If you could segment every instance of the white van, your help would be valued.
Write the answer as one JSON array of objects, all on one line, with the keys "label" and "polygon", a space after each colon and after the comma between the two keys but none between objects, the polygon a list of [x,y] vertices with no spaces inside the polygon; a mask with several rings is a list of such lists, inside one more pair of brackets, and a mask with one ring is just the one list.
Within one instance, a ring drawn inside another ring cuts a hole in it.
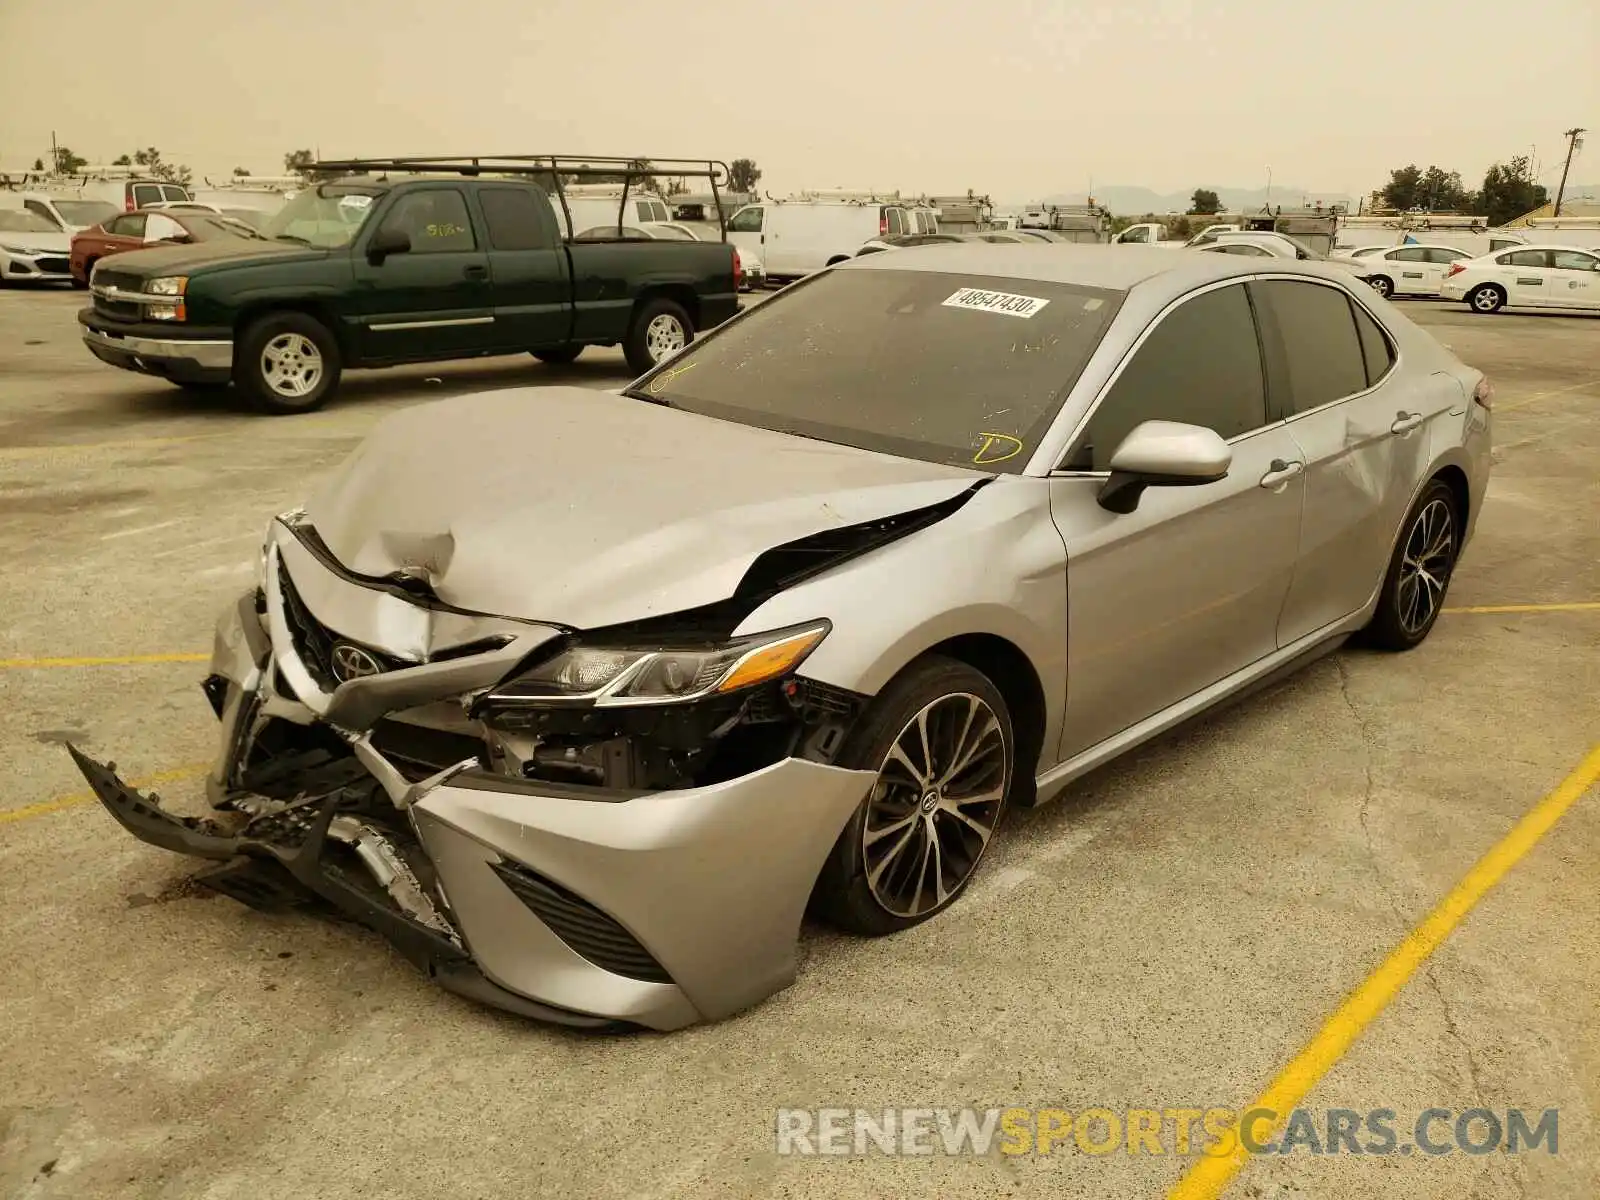
[{"label": "white van", "polygon": [[[624,211],[622,191],[618,189],[614,195],[573,194],[576,189],[566,189],[566,203],[576,230],[581,231],[601,226],[632,225],[640,223],[667,223],[672,221],[672,215],[664,200],[652,194],[643,192],[629,192]],[[570,235],[559,199],[553,196],[551,200],[559,225],[565,234]]]},{"label": "white van", "polygon": [[740,208],[728,222],[728,240],[739,247],[752,249],[763,261],[768,279],[797,278],[851,258],[863,243],[873,238],[902,236],[915,232],[906,206],[862,201],[815,200],[768,201]]}]

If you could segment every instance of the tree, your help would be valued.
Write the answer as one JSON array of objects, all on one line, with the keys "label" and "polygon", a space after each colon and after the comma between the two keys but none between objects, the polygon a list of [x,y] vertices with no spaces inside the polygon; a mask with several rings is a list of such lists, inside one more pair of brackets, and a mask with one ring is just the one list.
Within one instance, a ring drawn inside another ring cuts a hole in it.
[{"label": "tree", "polygon": [[133,160],[129,155],[124,154],[113,160],[112,166],[129,166],[133,165]]},{"label": "tree", "polygon": [[232,169],[232,176],[236,178],[247,178],[251,175],[248,170],[242,167],[237,166]]},{"label": "tree", "polygon": [[76,154],[69,148],[62,145],[53,150],[54,171],[59,174],[74,174],[81,167],[87,165],[87,159]]},{"label": "tree", "polygon": [[761,172],[754,160],[747,158],[738,158],[731,163],[729,169],[729,186],[733,191],[743,193],[753,193],[762,176]]},{"label": "tree", "polygon": [[1189,213],[1194,214],[1201,214],[1214,215],[1220,210],[1220,202],[1216,191],[1198,188],[1193,193]]},{"label": "tree", "polygon": [[310,149],[298,149],[285,153],[283,160],[284,169],[287,174],[297,174],[304,178],[309,178],[311,174],[310,167],[316,159]]},{"label": "tree", "polygon": [[1491,226],[1502,225],[1540,207],[1548,201],[1548,189],[1533,180],[1528,156],[1516,156],[1504,164],[1494,163],[1487,170],[1481,191],[1476,198],[1475,211],[1485,217]]},{"label": "tree", "polygon": [[1417,206],[1417,198],[1423,174],[1422,170],[1414,164],[1391,171],[1389,183],[1382,188],[1378,194],[1386,206],[1402,212],[1408,211]]},{"label": "tree", "polygon": [[1425,170],[1414,164],[1391,171],[1389,183],[1373,195],[1375,201],[1400,212],[1416,210],[1441,211],[1461,210],[1470,206],[1472,197],[1463,184],[1459,173],[1430,164]]},{"label": "tree", "polygon": [[1193,230],[1186,216],[1179,216],[1166,222],[1167,233],[1171,238],[1186,241],[1192,236]]},{"label": "tree", "polygon": [[45,170],[45,166],[42,158],[36,158],[32,169],[37,172],[41,172]]}]

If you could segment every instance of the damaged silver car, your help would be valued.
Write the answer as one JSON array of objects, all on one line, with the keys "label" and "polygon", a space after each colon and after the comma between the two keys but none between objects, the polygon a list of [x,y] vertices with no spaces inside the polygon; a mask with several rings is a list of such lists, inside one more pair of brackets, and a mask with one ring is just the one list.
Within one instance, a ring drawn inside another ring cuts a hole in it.
[{"label": "damaged silver car", "polygon": [[505,390],[417,406],[386,419],[303,506],[270,522],[256,584],[222,615],[205,693],[221,724],[207,819],[178,817],[72,750],[107,810],[145,842],[208,860],[203,883],[261,909],[323,908],[370,925],[446,988],[511,1011],[570,1025],[674,1028],[735,1013],[791,983],[806,910],[860,935],[892,934],[936,915],[962,896],[1008,810],[1046,800],[1077,776],[1171,726],[1360,635],[1378,647],[1407,650],[1427,637],[1485,497],[1490,445],[1488,382],[1347,274],[1317,265],[1121,247],[972,245],[866,257],[812,276],[697,341],[618,394],[562,387]]}]

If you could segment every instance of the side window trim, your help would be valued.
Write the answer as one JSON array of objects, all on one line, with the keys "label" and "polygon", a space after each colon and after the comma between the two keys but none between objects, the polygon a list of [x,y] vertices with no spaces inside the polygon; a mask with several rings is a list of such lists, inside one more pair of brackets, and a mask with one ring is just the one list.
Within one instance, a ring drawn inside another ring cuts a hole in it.
[{"label": "side window trim", "polygon": [[[1247,285],[1254,277],[1234,277],[1207,284],[1188,292],[1169,303],[1149,322],[1119,360],[1097,391],[1081,417],[1073,425],[1048,476],[1059,478],[1107,478],[1110,471],[1069,469],[1063,466],[1084,431],[1131,362],[1161,324],[1183,305],[1197,298],[1231,286]],[[1225,440],[1229,446],[1283,424],[1273,410],[1262,331],[1256,306],[1247,286],[1245,290],[1255,327],[1258,349],[1262,354],[1263,388],[1266,399],[1266,424]]]},{"label": "side window trim", "polygon": [[[1319,413],[1335,405],[1366,396],[1399,367],[1401,360],[1401,350],[1397,341],[1391,337],[1384,323],[1350,291],[1330,281],[1299,275],[1273,275],[1252,278],[1251,283],[1273,280],[1287,280],[1326,287],[1343,295],[1349,304],[1359,306],[1375,323],[1389,346],[1391,357],[1389,370],[1376,381],[1369,381],[1366,387],[1313,408],[1283,416],[1281,420],[1290,424],[1302,418]],[[1273,362],[1281,370],[1286,403],[1292,405],[1292,397],[1288,395],[1287,372],[1282,340],[1274,323],[1272,340],[1275,344]],[[1276,410],[1272,397],[1276,384],[1269,374],[1269,413]],[[1266,315],[1266,322],[1271,323],[1270,306],[1262,305],[1257,312]],[[1363,377],[1367,378],[1365,357],[1363,353]],[[1350,315],[1353,327],[1357,318],[1353,310]],[[1360,330],[1356,327],[1357,345],[1360,346]]]}]

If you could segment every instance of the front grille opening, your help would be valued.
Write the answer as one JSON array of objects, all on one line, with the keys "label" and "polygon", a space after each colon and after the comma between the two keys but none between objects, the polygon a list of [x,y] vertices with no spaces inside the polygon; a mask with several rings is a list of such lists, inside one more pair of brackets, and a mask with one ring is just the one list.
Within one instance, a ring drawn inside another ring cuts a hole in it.
[{"label": "front grille opening", "polygon": [[617,975],[651,983],[672,983],[671,977],[644,947],[618,922],[574,893],[522,866],[502,860],[491,864],[495,872],[515,895],[566,944],[588,961]]},{"label": "front grille opening", "polygon": [[[333,670],[333,649],[340,636],[317,620],[304,603],[281,561],[278,565],[278,576],[285,616],[296,653],[309,674],[322,690],[331,692],[340,684]],[[402,669],[413,664],[364,646],[386,671]]]}]

